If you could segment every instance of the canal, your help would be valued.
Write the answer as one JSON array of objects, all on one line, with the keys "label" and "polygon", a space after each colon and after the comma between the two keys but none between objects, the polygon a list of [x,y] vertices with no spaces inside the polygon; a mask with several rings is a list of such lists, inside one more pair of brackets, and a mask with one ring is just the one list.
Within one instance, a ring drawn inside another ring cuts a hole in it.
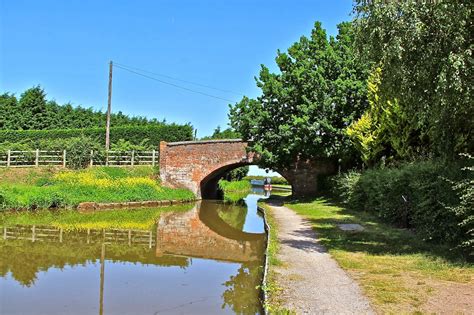
[{"label": "canal", "polygon": [[257,200],[264,197],[261,191],[254,191],[247,196],[244,202],[233,204],[216,201],[201,201],[190,205],[188,210],[162,212],[153,228],[147,230],[125,229],[93,229],[65,230],[51,226],[4,226],[0,244],[0,314],[236,314],[262,314],[261,292],[259,288],[261,284],[266,240],[263,218],[257,210]]}]

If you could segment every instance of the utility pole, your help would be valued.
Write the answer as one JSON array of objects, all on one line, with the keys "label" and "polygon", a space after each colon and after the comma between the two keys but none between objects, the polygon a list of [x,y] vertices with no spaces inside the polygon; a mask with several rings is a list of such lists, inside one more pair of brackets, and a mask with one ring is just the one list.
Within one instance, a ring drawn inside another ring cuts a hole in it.
[{"label": "utility pole", "polygon": [[112,79],[113,63],[114,62],[110,61],[109,68],[109,74],[108,95],[108,105],[107,112],[106,133],[106,140],[105,147],[106,151],[108,151],[110,147],[110,129],[111,109],[112,88]]}]

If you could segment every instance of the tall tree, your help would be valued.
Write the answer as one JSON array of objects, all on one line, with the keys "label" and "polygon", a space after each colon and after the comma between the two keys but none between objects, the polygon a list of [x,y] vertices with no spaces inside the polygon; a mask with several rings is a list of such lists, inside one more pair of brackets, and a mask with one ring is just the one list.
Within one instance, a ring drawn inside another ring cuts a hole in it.
[{"label": "tall tree", "polygon": [[18,103],[16,98],[13,94],[6,93],[0,96],[0,129],[16,129],[14,122],[18,120],[21,113],[18,109]]},{"label": "tall tree", "polygon": [[273,169],[279,169],[287,167],[298,160],[319,158],[342,159],[351,159],[352,146],[344,130],[353,120],[359,118],[367,106],[366,88],[367,66],[354,56],[354,33],[351,23],[342,23],[338,25],[339,33],[336,38],[328,38],[320,22],[316,22],[310,38],[303,36],[289,48],[287,53],[277,52],[276,62],[281,73],[271,73],[268,68],[262,65],[257,85],[262,91],[262,95],[255,99],[244,98],[238,103],[230,107],[229,117],[233,128],[239,132],[245,140],[252,140],[250,148],[261,155],[261,165]]},{"label": "tall tree", "polygon": [[396,100],[406,118],[411,129],[406,139],[399,139],[400,146],[411,147],[413,152],[454,158],[459,152],[466,152],[474,150],[473,124],[474,118],[474,107],[472,103],[472,89],[473,67],[472,49],[474,32],[472,14],[472,1],[465,0],[415,1],[373,1],[357,0],[355,7],[358,17],[356,21],[357,39],[361,57],[366,57],[382,69],[378,91],[382,103],[388,101]]},{"label": "tall tree", "polygon": [[38,86],[36,86],[25,91],[21,96],[19,102],[19,109],[21,112],[21,118],[18,129],[44,129],[46,121],[46,95],[43,89]]}]

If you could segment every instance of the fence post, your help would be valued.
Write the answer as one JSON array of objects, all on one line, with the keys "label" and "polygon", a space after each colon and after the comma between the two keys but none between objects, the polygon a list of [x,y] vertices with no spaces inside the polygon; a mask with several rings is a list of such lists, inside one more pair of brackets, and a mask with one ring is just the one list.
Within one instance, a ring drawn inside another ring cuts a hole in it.
[{"label": "fence post", "polygon": [[154,149],[152,152],[152,166],[155,166],[156,152]]},{"label": "fence post", "polygon": [[90,155],[90,167],[94,166],[93,165],[93,150],[91,150]]},{"label": "fence post", "polygon": [[39,165],[39,149],[36,149],[35,162],[35,167],[38,167]]},{"label": "fence post", "polygon": [[134,159],[135,153],[134,155],[135,151],[133,150],[132,149],[131,156],[131,166],[134,166]]},{"label": "fence post", "polygon": [[7,153],[7,167],[10,167],[11,165],[11,150],[8,150]]},{"label": "fence post", "polygon": [[109,152],[107,149],[106,153],[106,157],[105,166],[108,166],[109,164]]},{"label": "fence post", "polygon": [[63,150],[63,168],[66,168],[66,150]]}]

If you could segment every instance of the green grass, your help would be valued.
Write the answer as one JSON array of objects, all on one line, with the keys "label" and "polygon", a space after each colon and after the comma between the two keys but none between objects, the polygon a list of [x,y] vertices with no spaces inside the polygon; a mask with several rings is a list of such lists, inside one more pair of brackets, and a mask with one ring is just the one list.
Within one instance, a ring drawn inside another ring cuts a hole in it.
[{"label": "green grass", "polygon": [[237,181],[232,181],[220,180],[218,184],[220,189],[224,192],[224,201],[235,203],[247,196],[251,189],[251,185],[249,181],[245,180]]},{"label": "green grass", "polygon": [[[295,201],[285,204],[290,208],[309,219],[317,233],[320,241],[329,251],[333,258],[359,282],[375,308],[381,313],[408,313],[423,311],[423,305],[431,295],[447,281],[452,284],[461,283],[471,283],[474,276],[474,266],[466,262],[448,247],[428,243],[422,240],[410,231],[392,227],[382,223],[375,217],[367,213],[354,212],[322,198],[309,201]],[[346,232],[339,229],[336,225],[343,223],[359,223],[366,229],[360,232]]]},{"label": "green grass", "polygon": [[11,169],[7,173],[3,170],[0,182],[0,208],[7,209],[67,208],[72,208],[83,202],[119,202],[153,200],[190,200],[195,197],[190,191],[182,189],[174,189],[162,187],[157,179],[156,169],[149,167],[142,167],[128,168],[104,167],[96,167],[78,171],[62,170],[41,171],[37,173]]},{"label": "green grass", "polygon": [[245,180],[237,181],[232,181],[220,180],[219,183],[219,188],[223,190],[225,192],[242,192],[242,191],[246,192],[251,189],[251,185],[249,181]]},{"label": "green grass", "polygon": [[120,210],[100,211],[88,213],[82,213],[72,210],[64,210],[52,211],[48,210],[12,212],[5,212],[0,214],[0,226],[26,225],[47,225],[68,230],[97,229],[108,229],[112,228],[121,229],[137,229],[148,230],[155,224],[161,213],[168,211],[185,211],[189,210],[195,205],[181,205],[165,207],[127,210]]}]

